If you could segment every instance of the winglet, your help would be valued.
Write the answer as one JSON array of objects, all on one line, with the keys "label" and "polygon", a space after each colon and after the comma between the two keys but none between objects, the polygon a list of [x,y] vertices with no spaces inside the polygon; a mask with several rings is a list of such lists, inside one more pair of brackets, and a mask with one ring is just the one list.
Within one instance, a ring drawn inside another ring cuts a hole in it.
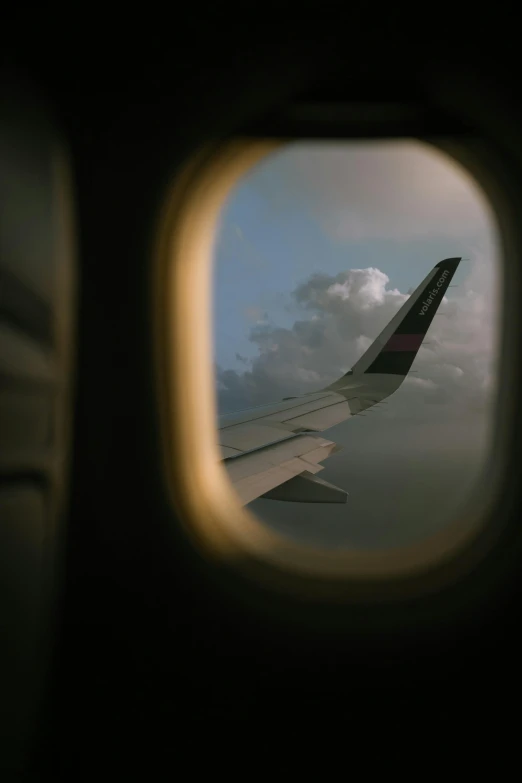
[{"label": "winglet", "polygon": [[403,305],[398,312],[347,375],[356,375],[369,373],[388,374],[405,376],[409,371],[434,317],[462,258],[448,258],[437,264]]}]

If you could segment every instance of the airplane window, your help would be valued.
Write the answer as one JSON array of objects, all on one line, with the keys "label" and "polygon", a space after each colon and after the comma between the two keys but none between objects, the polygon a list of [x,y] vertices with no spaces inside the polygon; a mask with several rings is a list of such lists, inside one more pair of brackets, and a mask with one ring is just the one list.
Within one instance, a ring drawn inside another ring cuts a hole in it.
[{"label": "airplane window", "polygon": [[498,303],[500,290],[498,238],[494,218],[485,195],[466,169],[440,150],[419,141],[381,142],[294,142],[273,151],[238,181],[222,207],[214,249],[214,353],[219,442],[223,461],[240,502],[270,529],[297,542],[330,549],[387,550],[417,543],[439,532],[477,498],[487,461],[492,430],[496,376]]}]

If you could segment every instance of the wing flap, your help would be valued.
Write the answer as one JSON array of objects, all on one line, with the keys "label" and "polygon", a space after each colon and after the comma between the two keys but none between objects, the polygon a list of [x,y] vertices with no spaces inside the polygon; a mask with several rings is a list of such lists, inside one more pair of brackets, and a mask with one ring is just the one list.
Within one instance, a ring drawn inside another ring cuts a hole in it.
[{"label": "wing flap", "polygon": [[289,480],[305,472],[315,474],[324,468],[319,463],[340,448],[335,443],[322,438],[303,435],[296,435],[292,440],[271,445],[247,454],[225,460],[224,465],[234,488],[243,504],[248,503]]},{"label": "wing flap", "polygon": [[304,472],[281,485],[266,493],[262,497],[268,499],[290,502],[323,503],[340,503],[345,504],[347,501],[348,493],[332,484],[323,480],[308,472]]}]

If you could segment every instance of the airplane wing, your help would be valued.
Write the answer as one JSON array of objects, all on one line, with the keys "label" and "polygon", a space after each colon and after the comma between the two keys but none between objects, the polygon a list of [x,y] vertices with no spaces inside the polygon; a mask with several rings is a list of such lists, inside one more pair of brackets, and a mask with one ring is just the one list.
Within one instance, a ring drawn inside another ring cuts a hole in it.
[{"label": "airplane wing", "polygon": [[331,385],[317,392],[286,399],[278,403],[257,407],[220,417],[218,432],[222,460],[243,506],[257,498],[265,498],[301,502],[346,503],[348,493],[315,476],[324,468],[320,463],[339,448],[335,443],[316,434],[358,414],[394,393],[402,383],[408,373],[461,259],[451,258],[440,262],[434,267],[352,369]]}]

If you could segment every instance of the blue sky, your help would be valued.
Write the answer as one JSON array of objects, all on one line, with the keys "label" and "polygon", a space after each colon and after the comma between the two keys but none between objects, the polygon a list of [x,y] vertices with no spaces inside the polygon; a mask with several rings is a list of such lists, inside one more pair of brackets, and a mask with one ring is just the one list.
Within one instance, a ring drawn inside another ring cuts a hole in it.
[{"label": "blue sky", "polygon": [[[258,349],[249,339],[250,327],[267,314],[270,324],[288,327],[303,313],[292,299],[291,291],[312,274],[319,272],[334,275],[346,269],[376,267],[390,277],[389,287],[405,292],[414,287],[437,261],[448,256],[465,255],[469,248],[470,236],[439,236],[399,238],[362,238],[350,241],[340,241],[325,229],[320,218],[321,204],[317,205],[312,182],[305,188],[294,157],[287,150],[275,154],[259,165],[235,187],[223,210],[215,250],[214,281],[214,326],[216,362],[222,367],[240,369],[242,365],[236,358],[236,352],[251,359]],[[325,214],[332,206],[327,203],[323,207]],[[463,273],[459,270],[457,284]]]}]

